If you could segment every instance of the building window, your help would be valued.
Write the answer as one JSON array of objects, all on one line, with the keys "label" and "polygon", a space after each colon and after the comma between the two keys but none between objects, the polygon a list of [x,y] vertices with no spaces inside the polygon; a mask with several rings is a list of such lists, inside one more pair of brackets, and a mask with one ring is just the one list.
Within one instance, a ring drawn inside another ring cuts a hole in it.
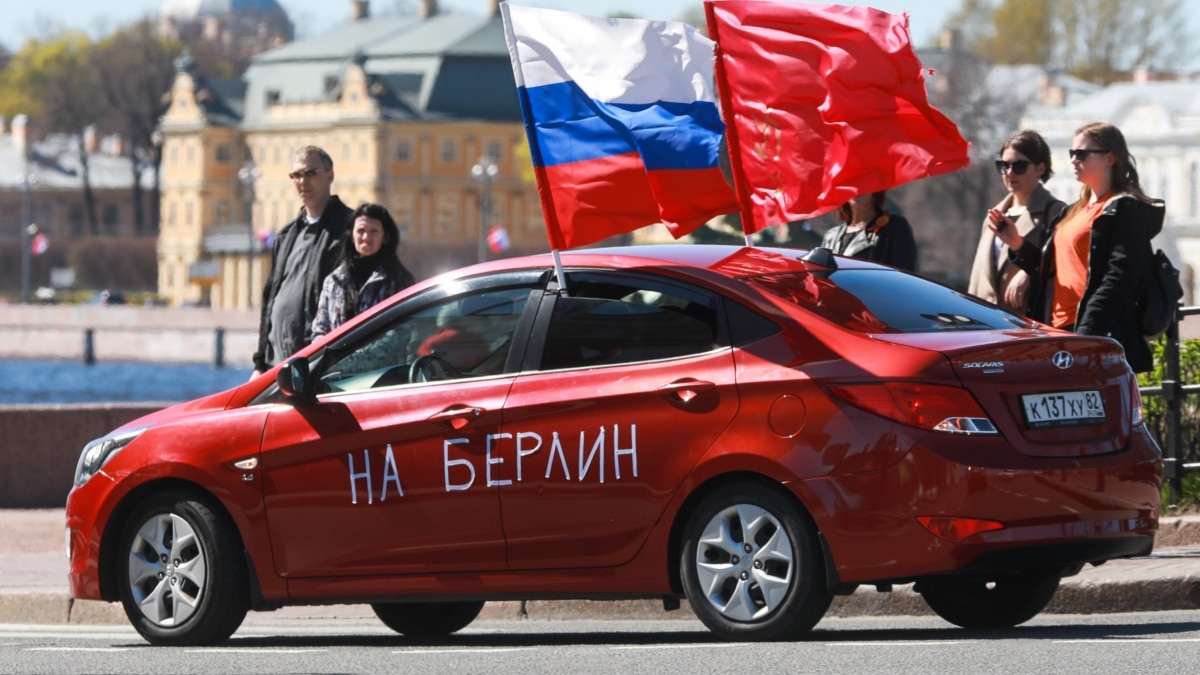
[{"label": "building window", "polygon": [[439,159],[442,163],[453,163],[458,161],[458,157],[459,143],[457,139],[444,139],[440,142]]},{"label": "building window", "polygon": [[80,237],[84,235],[84,207],[80,204],[71,204],[68,209],[68,221],[71,234],[75,237]]},{"label": "building window", "polygon": [[536,198],[530,198],[525,200],[526,208],[526,230],[529,232],[535,232],[545,227],[545,222],[542,215],[541,204]]},{"label": "building window", "polygon": [[225,225],[230,223],[230,213],[229,202],[222,200],[216,204],[216,224],[221,225]]},{"label": "building window", "polygon": [[411,230],[413,221],[413,213],[414,195],[411,193],[406,192],[395,195],[393,203],[392,212],[393,217],[401,233],[402,242],[406,239],[408,234]]},{"label": "building window", "polygon": [[400,139],[396,142],[395,151],[395,161],[407,163],[413,161],[413,143],[412,139]]},{"label": "building window", "polygon": [[439,233],[453,233],[459,231],[459,223],[460,219],[459,210],[459,199],[457,194],[439,194],[436,201],[437,205],[437,211],[436,228]]},{"label": "building window", "polygon": [[1200,184],[1200,165],[1195,160],[1190,164],[1189,171],[1189,181],[1190,185],[1189,196],[1189,214],[1192,219],[1200,216]]},{"label": "building window", "polygon": [[367,142],[361,142],[360,145],[360,159],[366,161],[369,157],[369,147]]},{"label": "building window", "polygon": [[194,164],[195,158],[195,149],[193,145],[189,144],[186,150],[186,162],[190,165]]},{"label": "building window", "polygon": [[486,142],[485,149],[485,156],[491,158],[494,162],[498,163],[503,160],[503,151],[502,144],[500,141],[493,140]]},{"label": "building window", "polygon": [[215,156],[216,162],[220,164],[229,164],[232,160],[232,152],[230,148],[227,144],[221,144],[216,147]]},{"label": "building window", "polygon": [[185,203],[185,214],[184,223],[187,227],[193,225],[194,207],[194,202],[190,199]]},{"label": "building window", "polygon": [[116,205],[105,205],[102,211],[102,220],[103,232],[107,235],[114,235],[118,234],[119,209]]}]

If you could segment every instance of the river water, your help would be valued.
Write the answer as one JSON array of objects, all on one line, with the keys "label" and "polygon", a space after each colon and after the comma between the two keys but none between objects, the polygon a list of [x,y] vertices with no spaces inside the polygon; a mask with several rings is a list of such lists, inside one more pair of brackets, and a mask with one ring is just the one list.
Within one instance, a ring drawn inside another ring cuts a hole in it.
[{"label": "river water", "polygon": [[189,400],[237,386],[250,378],[251,368],[217,367],[203,364],[176,364],[99,362],[93,365],[72,361],[40,360],[0,360],[0,404],[108,403],[129,402],[176,402]]}]

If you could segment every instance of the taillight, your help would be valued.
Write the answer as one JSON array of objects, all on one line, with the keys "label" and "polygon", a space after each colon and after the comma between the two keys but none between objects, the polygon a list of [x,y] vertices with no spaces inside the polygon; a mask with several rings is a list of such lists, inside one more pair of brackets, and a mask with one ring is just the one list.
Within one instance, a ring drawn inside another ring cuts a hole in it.
[{"label": "taillight", "polygon": [[928,430],[972,434],[996,434],[997,430],[970,393],[964,389],[940,385],[904,382],[833,386],[829,388],[830,393],[851,405],[907,425]]},{"label": "taillight", "polygon": [[1128,378],[1131,391],[1130,399],[1131,405],[1131,424],[1135,426],[1145,421],[1142,398],[1140,392],[1136,376],[1132,376]]},{"label": "taillight", "polygon": [[922,516],[917,518],[918,522],[931,533],[940,538],[957,543],[979,533],[1003,529],[1004,525],[1002,522],[973,518],[938,516]]}]

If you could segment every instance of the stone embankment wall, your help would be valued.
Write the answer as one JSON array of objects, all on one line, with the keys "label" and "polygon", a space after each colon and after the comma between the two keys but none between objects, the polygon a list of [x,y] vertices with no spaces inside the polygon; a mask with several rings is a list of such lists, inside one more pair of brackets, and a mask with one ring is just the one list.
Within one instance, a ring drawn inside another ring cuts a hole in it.
[{"label": "stone embankment wall", "polygon": [[[83,361],[87,332],[90,328],[93,357],[98,362],[214,363],[220,334],[224,365],[247,368],[257,343],[258,314],[253,312],[223,312],[197,308],[182,309],[122,306],[54,306],[0,305],[0,359],[55,359]],[[63,506],[74,477],[75,466],[84,445],[123,424],[167,405],[162,403],[96,404],[0,405],[0,508],[50,508]]]},{"label": "stone embankment wall", "polygon": [[132,420],[162,408],[167,404],[141,403],[137,404],[73,404],[28,406],[10,405],[0,406],[0,508],[48,508],[63,507],[73,482],[76,463],[85,444]]},{"label": "stone embankment wall", "polygon": [[224,364],[236,367],[249,366],[256,347],[259,317],[257,312],[216,311],[197,308],[178,309],[174,308],[81,305],[71,306],[0,305],[0,359],[50,359],[83,360],[89,345],[94,359],[99,362],[124,361],[145,361],[167,363],[215,363],[219,345]]}]

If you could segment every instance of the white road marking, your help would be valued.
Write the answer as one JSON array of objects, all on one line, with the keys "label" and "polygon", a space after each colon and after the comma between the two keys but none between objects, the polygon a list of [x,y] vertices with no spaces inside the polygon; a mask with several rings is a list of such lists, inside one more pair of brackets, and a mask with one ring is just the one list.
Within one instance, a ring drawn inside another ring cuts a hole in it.
[{"label": "white road marking", "polygon": [[719,643],[717,644],[705,644],[665,645],[661,644],[647,645],[637,645],[615,646],[612,649],[625,650],[632,650],[653,649],[657,650],[664,649],[690,649],[721,648],[751,646],[754,643]]},{"label": "white road marking", "polygon": [[530,647],[516,647],[512,648],[481,648],[477,649],[461,648],[431,649],[421,649],[399,650],[391,652],[394,654],[435,654],[458,653],[473,653],[477,654],[526,651],[535,649]]}]

